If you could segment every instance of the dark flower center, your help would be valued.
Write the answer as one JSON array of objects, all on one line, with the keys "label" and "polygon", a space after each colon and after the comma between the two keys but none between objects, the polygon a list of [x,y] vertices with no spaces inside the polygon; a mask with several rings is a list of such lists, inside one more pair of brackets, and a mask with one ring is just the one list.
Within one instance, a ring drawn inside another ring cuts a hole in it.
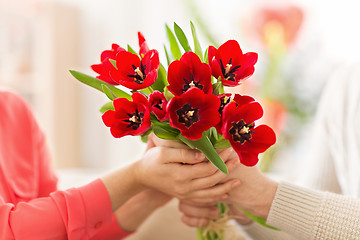
[{"label": "dark flower center", "polygon": [[146,65],[143,65],[142,61],[141,64],[140,68],[135,66],[136,65],[132,65],[132,67],[135,73],[133,74],[128,75],[126,76],[134,78],[134,82],[138,84],[143,84],[144,81],[146,77],[145,71]]},{"label": "dark flower center", "polygon": [[132,127],[133,130],[137,130],[139,128],[143,121],[144,113],[142,112],[139,113],[137,109],[134,111],[136,112],[131,114],[129,113],[126,114],[130,117],[129,118],[128,120],[124,120],[122,121],[126,122],[130,124],[126,127]]},{"label": "dark flower center", "polygon": [[224,108],[230,101],[231,100],[230,97],[226,96],[224,96],[220,98],[220,106],[218,111],[221,115],[222,113]]},{"label": "dark flower center", "polygon": [[229,133],[233,136],[233,140],[242,144],[246,141],[249,141],[250,143],[251,135],[253,133],[255,132],[250,130],[254,127],[254,125],[253,123],[249,124],[247,124],[242,120],[240,120],[240,121],[232,123],[232,127],[230,128]]},{"label": "dark flower center", "polygon": [[196,81],[194,81],[194,78],[192,74],[190,74],[190,81],[184,78],[185,79],[183,79],[186,84],[183,85],[184,88],[182,89],[181,90],[185,92],[190,88],[192,87],[196,87],[200,89],[201,90],[203,90],[204,85],[199,84],[200,80]]},{"label": "dark flower center", "polygon": [[229,63],[224,67],[222,60],[220,59],[221,70],[223,75],[225,79],[225,80],[234,81],[234,82],[236,81],[235,76],[236,76],[235,72],[242,66],[240,65],[234,66],[230,63],[232,63],[232,58],[230,58]]},{"label": "dark flower center", "polygon": [[176,111],[176,113],[178,116],[178,121],[185,124],[185,126],[189,128],[193,124],[199,121],[198,110],[200,108],[192,108],[189,104],[185,104],[184,106]]},{"label": "dark flower center", "polygon": [[161,110],[163,110],[163,101],[161,99],[157,100],[157,101],[153,106]]}]

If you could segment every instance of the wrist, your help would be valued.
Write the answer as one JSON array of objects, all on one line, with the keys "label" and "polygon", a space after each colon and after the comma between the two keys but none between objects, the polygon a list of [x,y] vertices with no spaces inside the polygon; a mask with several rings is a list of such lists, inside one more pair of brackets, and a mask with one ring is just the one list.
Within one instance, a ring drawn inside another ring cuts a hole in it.
[{"label": "wrist", "polygon": [[133,165],[131,164],[103,177],[102,180],[108,192],[111,202],[113,212],[117,209],[129,199],[138,193],[142,190],[141,185],[137,181],[134,175],[135,170]]},{"label": "wrist", "polygon": [[135,162],[130,165],[132,178],[133,183],[139,191],[140,192],[145,190],[148,189],[148,186],[147,186],[145,181],[143,177],[144,175],[144,174],[141,169],[141,160]]},{"label": "wrist", "polygon": [[254,214],[256,216],[264,218],[267,218],[270,211],[271,206],[275,196],[278,185],[279,184],[271,180],[267,179],[266,183],[264,185],[263,183],[263,188],[259,193],[259,197],[257,201],[256,207],[253,207],[248,211]]}]

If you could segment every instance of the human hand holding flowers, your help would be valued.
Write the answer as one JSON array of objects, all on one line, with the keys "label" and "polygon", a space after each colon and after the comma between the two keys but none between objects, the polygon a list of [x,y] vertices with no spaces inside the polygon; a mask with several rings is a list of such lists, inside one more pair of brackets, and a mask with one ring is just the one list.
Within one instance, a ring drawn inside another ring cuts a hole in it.
[{"label": "human hand holding flowers", "polygon": [[[143,187],[153,188],[181,199],[193,199],[198,202],[202,202],[206,199],[211,199],[215,201],[226,198],[229,191],[236,186],[237,180],[226,181],[223,185],[217,185],[220,181],[224,181],[227,176],[206,160],[204,156],[201,152],[187,148],[177,148],[171,147],[167,141],[156,138],[151,134],[149,137],[149,144],[152,144],[154,138],[158,146],[150,148],[141,160],[136,163],[136,171],[134,174]],[[239,165],[239,162],[235,160],[226,161],[227,168],[231,171]],[[224,151],[220,155],[225,161],[232,151]]]},{"label": "human hand holding flowers", "polygon": [[[257,166],[249,167],[240,164],[238,167],[231,172],[225,181],[232,179],[238,179],[241,183],[236,187],[228,192],[229,196],[227,199],[221,200],[229,206],[229,216],[235,218],[239,224],[246,225],[254,221],[250,218],[257,218],[254,220],[264,219],[259,222],[261,224],[265,224],[265,220],[267,218],[273,199],[274,199],[278,184],[264,175]],[[182,220],[185,224],[195,227],[204,227],[211,219],[215,219],[218,212],[214,202],[210,200],[201,204],[189,200],[185,200],[179,202],[179,210],[183,213]],[[251,215],[245,214],[244,210]]]}]

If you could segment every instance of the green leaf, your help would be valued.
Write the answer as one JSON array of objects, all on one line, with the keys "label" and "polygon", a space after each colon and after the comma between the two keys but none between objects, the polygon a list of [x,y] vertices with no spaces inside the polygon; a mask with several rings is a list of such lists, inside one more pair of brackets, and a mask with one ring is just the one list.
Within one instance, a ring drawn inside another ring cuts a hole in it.
[{"label": "green leaf", "polygon": [[188,139],[180,134],[179,134],[177,138],[186,144],[191,148],[200,150],[205,156],[206,156],[208,160],[214,164],[218,169],[227,175],[228,175],[228,170],[225,164],[218,154],[214,148],[214,147],[209,139],[206,135],[203,135],[203,137],[197,140],[193,141]]},{"label": "green leaf", "polygon": [[168,101],[174,97],[174,94],[169,91],[167,87],[165,87],[164,90],[164,95],[167,101]]},{"label": "green leaf", "polygon": [[112,59],[109,58],[109,60],[116,69],[119,69],[117,67],[116,60]]},{"label": "green leaf", "polygon": [[175,60],[179,60],[180,59],[182,54],[181,53],[178,43],[173,33],[169,27],[167,26],[169,25],[165,25],[166,27],[167,34],[170,44],[170,49],[173,56]]},{"label": "green leaf", "polygon": [[168,67],[172,61],[171,55],[170,57],[169,55],[166,47],[164,44],[164,49],[167,61]]},{"label": "green leaf", "polygon": [[148,135],[145,136],[141,135],[140,137],[142,142],[145,143],[149,142],[148,141]]},{"label": "green leaf", "polygon": [[219,95],[220,93],[221,83],[219,82],[215,82],[217,83],[212,84],[213,88],[213,94],[215,95]]},{"label": "green leaf", "polygon": [[208,57],[208,47],[205,51],[204,56],[204,62],[209,64]]},{"label": "green leaf", "polygon": [[115,95],[106,85],[102,84],[102,87],[103,91],[110,100],[112,100],[116,99],[116,96]]},{"label": "green leaf", "polygon": [[104,113],[109,110],[115,110],[113,104],[113,102],[111,101],[107,103],[102,106],[99,111],[103,114]]},{"label": "green leaf", "polygon": [[149,130],[140,136],[141,137],[141,141],[145,143],[147,143],[148,139],[148,135],[152,132],[152,129],[149,129]]},{"label": "green leaf", "polygon": [[207,131],[208,133],[209,138],[211,141],[213,145],[218,139],[218,135],[217,131],[215,127],[212,127]]},{"label": "green leaf", "polygon": [[102,92],[103,92],[103,88],[102,85],[103,85],[107,86],[116,97],[117,98],[125,98],[129,100],[131,100],[132,99],[130,95],[124,91],[115,87],[114,86],[107,83],[96,78],[80,72],[74,70],[70,70],[70,72],[75,78],[81,82],[98,90]]},{"label": "green leaf", "polygon": [[222,136],[214,143],[214,147],[217,149],[226,149],[231,147],[231,145],[229,141]]},{"label": "green leaf", "polygon": [[145,89],[138,90],[133,92],[140,92],[146,96],[148,99],[149,94],[151,94],[151,91],[147,88],[143,88]]},{"label": "green leaf", "polygon": [[195,54],[197,54],[203,63],[203,58],[201,46],[197,35],[196,30],[191,20],[190,22],[191,28],[194,44]]},{"label": "green leaf", "polygon": [[266,219],[264,218],[259,217],[255,216],[249,212],[245,210],[240,210],[242,211],[251,219],[255,222],[256,222],[261,225],[268,228],[279,231],[280,230],[276,228],[268,225],[266,223]]},{"label": "green leaf", "polygon": [[192,51],[187,38],[182,29],[174,22],[174,31],[177,38],[181,45],[185,51],[186,52]]},{"label": "green leaf", "polygon": [[156,80],[154,84],[151,86],[153,90],[157,90],[161,92],[163,92],[166,85],[168,85],[167,80],[167,74],[165,69],[162,64],[160,64],[158,72],[158,75]]},{"label": "green leaf", "polygon": [[217,81],[217,82],[212,84],[213,88],[213,94],[215,95],[219,95],[225,93],[224,88],[224,87],[221,80],[221,76],[220,75]]},{"label": "green leaf", "polygon": [[128,44],[127,47],[128,52],[130,52],[136,55],[138,55],[136,51]]},{"label": "green leaf", "polygon": [[177,140],[177,138],[180,133],[181,132],[177,129],[172,127],[167,123],[164,123],[156,121],[152,121],[152,128],[156,136],[162,139],[173,140]]}]

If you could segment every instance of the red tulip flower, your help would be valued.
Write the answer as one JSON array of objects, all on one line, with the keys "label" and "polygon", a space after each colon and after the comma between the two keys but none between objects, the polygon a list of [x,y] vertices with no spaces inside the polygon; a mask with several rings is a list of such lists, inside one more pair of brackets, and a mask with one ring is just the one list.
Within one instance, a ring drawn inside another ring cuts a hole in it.
[{"label": "red tulip flower", "polygon": [[95,72],[99,74],[100,75],[96,77],[103,81],[113,85],[118,85],[118,83],[112,80],[109,74],[109,72],[116,69],[110,61],[110,59],[115,60],[116,58],[117,53],[121,52],[126,50],[120,47],[116,44],[112,44],[112,49],[110,50],[106,50],[101,53],[101,62],[102,63],[98,64],[91,65],[91,67]]},{"label": "red tulip flower", "polygon": [[233,99],[232,98],[232,94],[230,93],[226,93],[224,94],[218,95],[218,97],[220,100],[220,106],[218,111],[219,111],[221,118],[220,122],[217,124],[216,128],[219,134],[220,133],[221,133],[222,126],[223,124],[222,118],[223,110],[230,102],[235,102],[237,106],[241,106],[248,103],[255,101],[251,96],[236,94],[235,95]]},{"label": "red tulip flower", "polygon": [[169,117],[170,124],[171,126],[180,130],[182,135],[187,138],[191,140],[197,140],[201,138],[204,131],[208,130],[210,127],[214,126],[218,123],[220,119],[220,115],[218,111],[220,106],[220,102],[216,95],[206,94],[201,90],[195,87],[190,89],[180,96],[176,96],[170,100],[167,106],[167,110]]},{"label": "red tulip flower", "polygon": [[211,45],[208,50],[208,58],[212,71],[212,75],[217,79],[221,77],[223,85],[231,87],[239,85],[243,81],[249,77],[254,73],[254,66],[257,61],[258,57],[257,53],[250,52],[243,54],[243,53],[237,41],[233,40],[229,40],[222,45],[217,49]]},{"label": "red tulip flower", "polygon": [[218,111],[220,115],[220,119],[219,123],[215,126],[219,134],[220,132],[221,134],[222,122],[222,118],[221,118],[223,111],[224,107],[231,102],[232,94],[230,93],[227,93],[218,95],[217,96],[220,101],[220,105]]},{"label": "red tulip flower", "polygon": [[238,105],[236,106],[240,107],[251,102],[253,102],[256,100],[253,97],[246,95],[235,94],[234,99],[233,97],[233,101]]},{"label": "red tulip flower", "polygon": [[102,118],[105,125],[110,128],[111,134],[116,138],[120,138],[127,135],[140,135],[145,133],[149,129],[151,125],[150,118],[150,106],[148,102],[147,98],[140,93],[134,93],[132,96],[133,101],[130,101],[125,98],[119,98],[114,100],[113,102],[115,110],[109,110],[103,114]]},{"label": "red tulip flower", "polygon": [[168,117],[166,113],[166,107],[168,102],[167,101],[164,95],[164,93],[158,91],[154,91],[149,97],[149,102],[151,107],[151,111],[160,121],[164,121],[168,119]]},{"label": "red tulip flower", "polygon": [[141,59],[135,54],[131,53],[127,51],[123,51],[117,54],[116,63],[117,69],[110,71],[110,75],[114,81],[130,89],[135,90],[143,89],[152,85],[156,80],[159,67],[159,56],[157,50],[149,50]]},{"label": "red tulip flower", "polygon": [[149,50],[149,48],[146,42],[146,40],[141,32],[138,32],[139,49],[139,55],[142,57],[146,56],[145,55]]},{"label": "red tulip flower", "polygon": [[192,87],[195,87],[199,89],[208,94],[212,94],[211,71],[210,67],[207,63],[202,63],[198,56],[192,52],[186,52],[181,58],[181,59],[173,62],[169,65],[168,72],[168,84],[169,82],[168,90],[176,96],[178,96],[182,94]]},{"label": "red tulip flower", "polygon": [[223,114],[223,121],[222,132],[225,139],[229,140],[232,146],[239,156],[241,163],[247,166],[253,166],[257,164],[258,160],[258,154],[263,152],[276,142],[276,136],[273,130],[269,127],[265,125],[261,125],[256,127],[254,121],[258,119],[264,114],[261,105],[257,102],[252,102],[245,104],[239,105],[234,102],[230,102],[224,109]]}]

